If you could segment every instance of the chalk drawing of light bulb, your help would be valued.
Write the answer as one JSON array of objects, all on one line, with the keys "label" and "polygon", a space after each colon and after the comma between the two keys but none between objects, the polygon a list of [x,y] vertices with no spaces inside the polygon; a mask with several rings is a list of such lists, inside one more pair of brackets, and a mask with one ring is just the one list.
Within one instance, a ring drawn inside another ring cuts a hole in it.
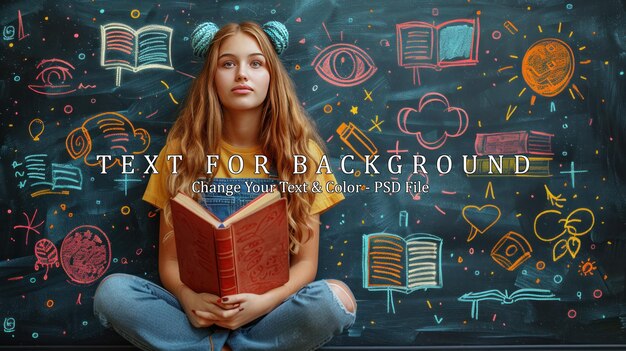
[{"label": "chalk drawing of light bulb", "polygon": [[45,127],[44,123],[41,119],[37,118],[31,121],[28,128],[29,128],[29,133],[31,137],[34,141],[39,141],[40,139],[39,137],[43,134]]}]

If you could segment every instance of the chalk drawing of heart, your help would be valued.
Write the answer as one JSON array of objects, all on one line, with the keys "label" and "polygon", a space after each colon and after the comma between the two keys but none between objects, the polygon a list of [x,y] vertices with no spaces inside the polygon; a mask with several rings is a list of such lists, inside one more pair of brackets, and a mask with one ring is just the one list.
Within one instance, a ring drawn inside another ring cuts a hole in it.
[{"label": "chalk drawing of heart", "polygon": [[465,206],[462,211],[462,215],[465,220],[471,227],[467,242],[471,242],[478,233],[483,234],[497,222],[501,216],[501,211],[496,205],[488,204],[481,207],[473,205]]}]

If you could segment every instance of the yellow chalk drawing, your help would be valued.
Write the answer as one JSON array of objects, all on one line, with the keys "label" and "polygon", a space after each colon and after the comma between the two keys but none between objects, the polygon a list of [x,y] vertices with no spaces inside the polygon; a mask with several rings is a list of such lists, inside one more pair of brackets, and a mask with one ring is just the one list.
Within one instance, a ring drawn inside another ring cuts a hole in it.
[{"label": "yellow chalk drawing", "polygon": [[564,207],[559,202],[567,201],[567,199],[562,197],[561,193],[556,196],[552,194],[548,187],[544,183],[544,187],[546,191],[547,198],[550,202],[552,206],[556,206],[556,207],[560,208]]},{"label": "yellow chalk drawing", "polygon": [[[574,259],[579,252],[581,245],[581,241],[579,237],[583,236],[590,232],[595,223],[595,217],[592,211],[587,208],[578,208],[570,213],[567,217],[563,218],[560,210],[545,210],[538,214],[534,222],[534,232],[537,238],[545,242],[552,242],[556,240],[553,247],[553,261],[556,262],[568,253]],[[559,232],[550,232],[554,228],[550,225],[555,223],[562,224],[563,230]],[[567,234],[569,235],[564,238],[560,238]]]},{"label": "yellow chalk drawing", "polygon": [[29,129],[29,133],[33,141],[38,141],[40,140],[39,136],[44,132],[45,128],[44,122],[41,119],[37,118],[31,121],[28,128]]},{"label": "yellow chalk drawing", "polygon": [[488,186],[487,186],[485,194],[485,198],[486,198],[490,195],[492,199],[496,200],[495,199],[495,197],[492,181],[488,182]]}]

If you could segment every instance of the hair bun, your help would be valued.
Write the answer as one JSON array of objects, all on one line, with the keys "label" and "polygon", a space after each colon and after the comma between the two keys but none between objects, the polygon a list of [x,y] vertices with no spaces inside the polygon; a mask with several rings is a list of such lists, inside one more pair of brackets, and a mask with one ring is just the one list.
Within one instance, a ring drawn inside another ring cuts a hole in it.
[{"label": "hair bun", "polygon": [[289,35],[288,31],[284,24],[277,21],[271,21],[264,24],[262,28],[269,37],[278,55],[282,54],[288,47]]},{"label": "hair bun", "polygon": [[195,28],[191,35],[191,43],[193,50],[194,55],[200,57],[205,58],[207,54],[210,44],[215,35],[219,29],[219,28],[215,23],[211,22],[204,22]]}]

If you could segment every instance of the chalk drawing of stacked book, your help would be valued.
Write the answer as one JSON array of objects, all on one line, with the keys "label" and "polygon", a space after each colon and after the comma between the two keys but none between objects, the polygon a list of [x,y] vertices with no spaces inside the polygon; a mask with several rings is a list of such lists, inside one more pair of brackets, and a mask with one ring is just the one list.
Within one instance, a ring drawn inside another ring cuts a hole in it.
[{"label": "chalk drawing of stacked book", "polygon": [[443,284],[441,265],[442,239],[434,235],[423,233],[411,234],[405,238],[389,233],[375,233],[363,235],[363,287],[371,291],[387,291],[387,312],[391,311],[395,314],[395,308],[393,298],[393,291],[401,292],[407,294],[420,289],[442,288]]}]

